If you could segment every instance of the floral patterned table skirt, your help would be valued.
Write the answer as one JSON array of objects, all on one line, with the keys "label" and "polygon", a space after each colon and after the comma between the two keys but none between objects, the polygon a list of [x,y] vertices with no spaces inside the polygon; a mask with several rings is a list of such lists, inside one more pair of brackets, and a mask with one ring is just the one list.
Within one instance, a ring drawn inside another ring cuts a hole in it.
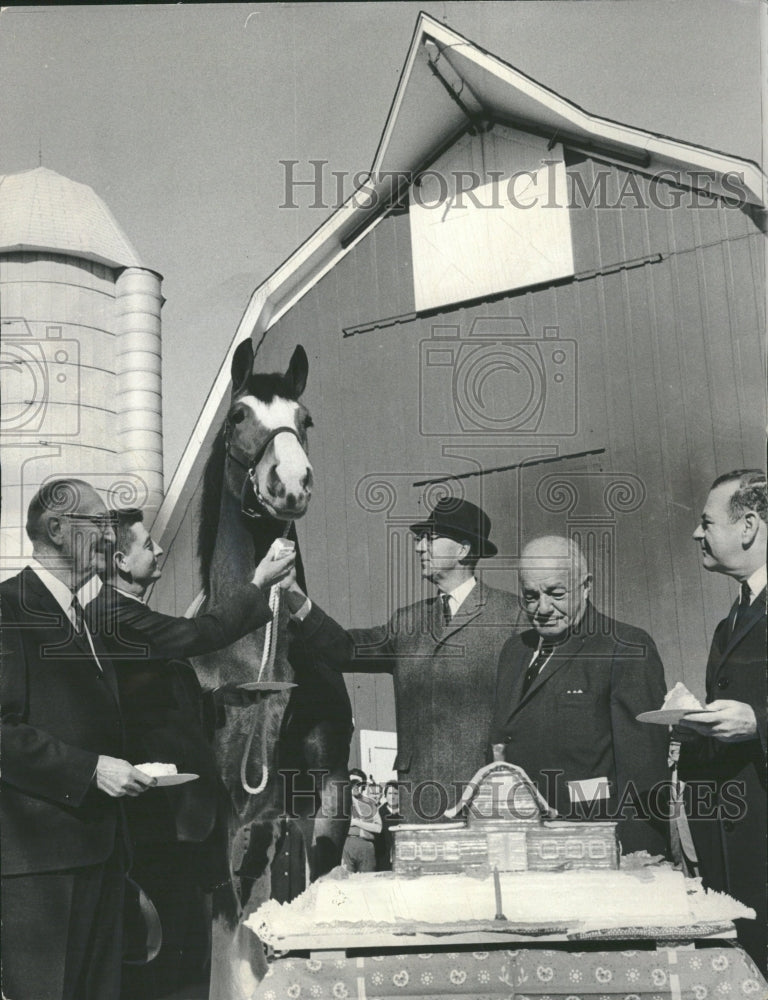
[{"label": "floral patterned table skirt", "polygon": [[386,954],[363,957],[344,957],[336,953],[320,953],[311,958],[286,957],[273,962],[260,986],[257,1000],[389,1000],[401,997],[446,998],[507,998],[511,1000],[680,1000],[767,1000],[768,985],[745,953],[736,945],[693,948],[664,947],[657,950],[576,952],[536,949]]}]

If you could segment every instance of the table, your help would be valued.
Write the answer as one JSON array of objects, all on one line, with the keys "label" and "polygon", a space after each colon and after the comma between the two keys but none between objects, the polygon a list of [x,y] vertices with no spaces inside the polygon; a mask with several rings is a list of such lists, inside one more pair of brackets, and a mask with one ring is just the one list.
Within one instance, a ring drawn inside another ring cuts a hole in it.
[{"label": "table", "polygon": [[315,952],[309,958],[291,955],[273,960],[256,996],[261,1000],[390,1000],[404,997],[441,998],[507,998],[511,1000],[708,1000],[767,1000],[768,986],[743,949],[720,941],[693,945],[634,948],[621,944],[609,949],[603,941],[594,951],[580,943],[572,949],[532,945],[513,949],[491,945],[484,949],[441,950],[437,945],[428,951],[356,955],[339,952]]}]

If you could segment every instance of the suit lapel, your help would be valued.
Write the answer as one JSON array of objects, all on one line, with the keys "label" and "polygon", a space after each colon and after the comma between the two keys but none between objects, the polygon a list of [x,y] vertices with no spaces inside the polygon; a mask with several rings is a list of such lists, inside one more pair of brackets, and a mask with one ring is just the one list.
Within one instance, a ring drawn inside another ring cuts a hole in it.
[{"label": "suit lapel", "polygon": [[731,652],[759,622],[764,622],[766,611],[766,589],[757,596],[745,613],[736,631],[729,635],[734,609],[733,607],[725,623],[726,635],[723,649],[716,670],[720,667]]},{"label": "suit lapel", "polygon": [[[40,612],[40,627],[59,627],[68,633],[66,641],[49,647],[49,653],[55,655],[56,647],[76,648],[83,658],[93,662],[98,671],[99,667],[94,660],[94,654],[86,636],[78,636],[70,620],[45,585],[30,567],[23,571],[24,575],[22,586],[23,599],[29,610]],[[113,668],[107,661],[107,657],[99,655],[100,647],[94,640],[94,645],[106,684],[114,698],[119,704],[117,684]],[[71,652],[63,659],[63,663],[72,658]]]},{"label": "suit lapel", "polygon": [[[517,707],[524,705],[546,684],[569,663],[578,652],[583,644],[584,640],[584,634],[576,634],[569,637],[567,641],[561,645],[556,647],[543,668],[535,678],[525,696],[520,699]],[[524,670],[520,679],[520,690],[521,692],[524,678]],[[529,658],[526,668],[531,663]]]},{"label": "suit lapel", "polygon": [[440,600],[436,597],[436,604],[439,610],[440,630],[440,642],[444,643],[456,632],[478,616],[482,611],[487,599],[487,595],[482,583],[478,581],[447,626],[442,624],[442,609]]},{"label": "suit lapel", "polygon": [[526,646],[530,647],[530,655],[519,664],[513,682],[512,695],[514,699],[511,703],[510,719],[525,705],[557,674],[565,668],[580,651],[587,636],[596,634],[599,614],[589,602],[576,632],[572,633],[565,642],[555,648],[550,658],[534,680],[526,694],[522,697],[522,689],[526,672],[538,644],[538,634],[533,630],[524,634],[523,639]]}]

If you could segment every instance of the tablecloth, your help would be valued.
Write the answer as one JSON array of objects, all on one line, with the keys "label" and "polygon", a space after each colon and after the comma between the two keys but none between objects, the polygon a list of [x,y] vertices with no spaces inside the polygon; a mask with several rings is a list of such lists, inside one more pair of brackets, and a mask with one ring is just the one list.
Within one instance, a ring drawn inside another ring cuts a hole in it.
[{"label": "tablecloth", "polygon": [[680,1000],[767,1000],[768,985],[745,953],[736,945],[730,947],[662,948],[655,950],[566,951],[534,948],[504,950],[384,954],[361,957],[344,957],[336,953],[318,953],[309,959],[289,956],[272,962],[257,994],[258,1000],[388,1000],[405,997],[442,998],[507,998],[511,1000]]}]

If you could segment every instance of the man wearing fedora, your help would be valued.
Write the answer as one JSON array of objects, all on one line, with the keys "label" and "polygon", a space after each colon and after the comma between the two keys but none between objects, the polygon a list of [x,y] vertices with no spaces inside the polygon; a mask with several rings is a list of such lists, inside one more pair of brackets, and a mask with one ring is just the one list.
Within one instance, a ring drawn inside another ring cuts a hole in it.
[{"label": "man wearing fedora", "polygon": [[464,785],[485,762],[485,748],[492,712],[496,667],[501,647],[511,634],[520,612],[516,595],[487,586],[474,575],[479,558],[495,556],[498,548],[490,541],[491,521],[485,512],[469,501],[448,497],[439,501],[425,520],[411,525],[422,577],[435,586],[437,594],[396,611],[387,623],[373,628],[345,630],[305,596],[291,575],[281,583],[302,634],[331,665],[348,672],[391,672],[394,682],[398,751],[395,764],[401,786],[401,811],[406,822],[429,822],[439,819],[460,795]]}]

